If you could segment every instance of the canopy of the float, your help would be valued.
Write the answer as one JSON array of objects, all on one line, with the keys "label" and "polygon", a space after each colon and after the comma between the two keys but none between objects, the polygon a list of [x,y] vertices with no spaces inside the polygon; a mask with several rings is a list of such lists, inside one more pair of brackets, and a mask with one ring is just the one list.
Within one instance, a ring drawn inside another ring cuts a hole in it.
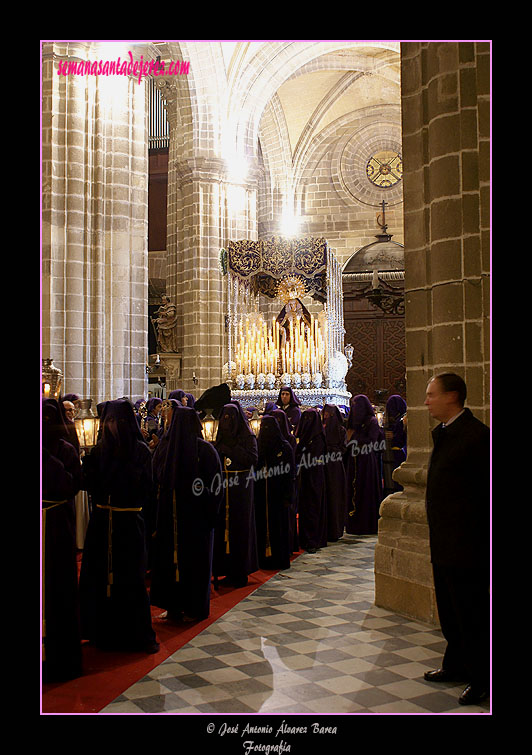
[{"label": "canopy of the float", "polygon": [[230,241],[222,251],[220,259],[223,274],[227,276],[227,294],[229,335],[229,363],[232,349],[231,327],[242,313],[243,308],[256,309],[257,299],[261,295],[272,299],[276,298],[279,284],[282,280],[296,275],[305,285],[305,293],[324,305],[327,324],[327,349],[329,358],[337,351],[343,352],[343,300],[341,267],[325,238],[289,238],[274,236],[265,239]]}]

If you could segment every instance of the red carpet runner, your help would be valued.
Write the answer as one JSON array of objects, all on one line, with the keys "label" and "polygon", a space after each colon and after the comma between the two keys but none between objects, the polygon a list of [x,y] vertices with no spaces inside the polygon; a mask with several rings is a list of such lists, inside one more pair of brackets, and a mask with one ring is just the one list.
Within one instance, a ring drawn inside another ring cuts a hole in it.
[{"label": "red carpet runner", "polygon": [[102,651],[85,642],[82,646],[84,674],[80,677],[66,682],[42,684],[41,713],[96,713],[144,676],[269,579],[278,572],[273,570],[258,570],[249,577],[247,586],[240,588],[223,587],[221,583],[216,591],[212,588],[209,619],[189,624],[169,622],[163,617],[165,612],[152,606],[152,622],[160,647],[159,653],[152,655],[129,652],[122,653]]}]

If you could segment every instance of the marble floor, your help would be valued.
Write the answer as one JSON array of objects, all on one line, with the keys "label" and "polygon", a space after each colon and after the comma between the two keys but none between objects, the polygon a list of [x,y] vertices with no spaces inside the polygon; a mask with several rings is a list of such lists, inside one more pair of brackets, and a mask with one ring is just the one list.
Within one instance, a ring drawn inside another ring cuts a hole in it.
[{"label": "marble floor", "polygon": [[439,667],[445,643],[438,629],[395,614],[374,605],[374,549],[377,537],[344,535],[341,540],[313,554],[303,554],[293,561],[290,569],[278,573],[100,711],[104,714],[369,714],[485,714],[490,712],[489,700],[478,706],[461,706],[457,700],[465,685],[425,682],[423,672]]}]

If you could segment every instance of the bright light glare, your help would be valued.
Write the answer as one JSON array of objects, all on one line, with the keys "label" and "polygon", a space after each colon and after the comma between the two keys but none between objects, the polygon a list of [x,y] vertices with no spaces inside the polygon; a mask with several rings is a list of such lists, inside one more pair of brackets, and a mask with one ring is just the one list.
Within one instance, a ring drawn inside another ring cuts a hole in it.
[{"label": "bright light glare", "polygon": [[228,180],[235,183],[242,183],[246,179],[249,167],[246,159],[240,156],[233,154],[230,158],[226,160],[228,169]]},{"label": "bright light glare", "polygon": [[287,236],[293,236],[298,234],[300,225],[300,221],[299,217],[295,216],[293,212],[289,210],[285,210],[283,213],[281,223],[281,231],[282,235]]}]

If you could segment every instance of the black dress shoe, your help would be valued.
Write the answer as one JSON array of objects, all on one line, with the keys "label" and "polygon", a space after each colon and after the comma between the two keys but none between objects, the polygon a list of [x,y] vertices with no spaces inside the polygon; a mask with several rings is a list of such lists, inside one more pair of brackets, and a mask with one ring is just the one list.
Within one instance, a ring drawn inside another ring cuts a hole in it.
[{"label": "black dress shoe", "polygon": [[459,698],[459,703],[462,705],[471,705],[478,704],[488,697],[488,690],[484,687],[470,684],[463,691]]},{"label": "black dress shoe", "polygon": [[435,682],[449,682],[464,681],[464,675],[459,673],[450,671],[440,668],[436,670],[430,671],[424,673],[424,679],[428,681]]},{"label": "black dress shoe", "polygon": [[148,654],[154,654],[158,653],[160,648],[160,644],[158,642],[154,641],[155,642],[149,643],[144,647],[144,651]]}]

